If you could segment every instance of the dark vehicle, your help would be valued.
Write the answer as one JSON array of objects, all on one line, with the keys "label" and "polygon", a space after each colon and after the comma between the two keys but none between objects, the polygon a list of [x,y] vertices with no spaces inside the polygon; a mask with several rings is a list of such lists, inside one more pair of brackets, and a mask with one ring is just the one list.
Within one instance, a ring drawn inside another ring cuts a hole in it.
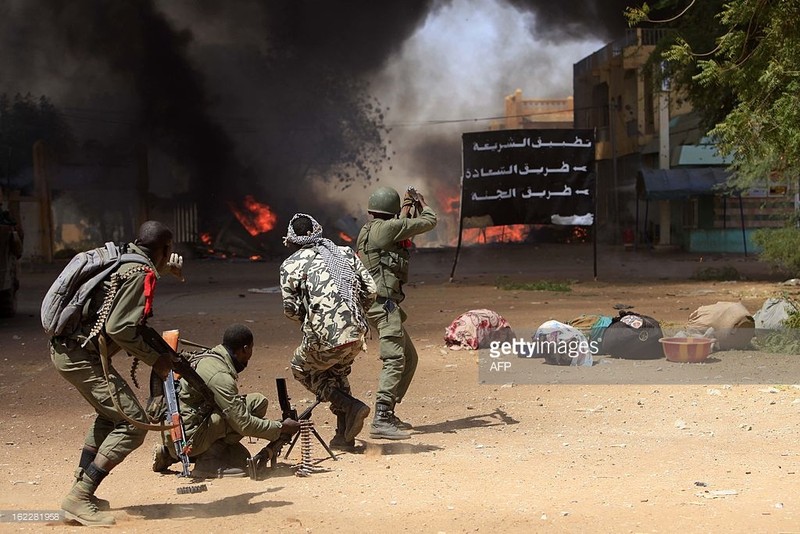
[{"label": "dark vehicle", "polygon": [[17,292],[19,288],[18,271],[18,261],[22,254],[23,249],[22,234],[15,220],[7,211],[0,210],[0,317],[11,317],[15,315],[17,307]]}]

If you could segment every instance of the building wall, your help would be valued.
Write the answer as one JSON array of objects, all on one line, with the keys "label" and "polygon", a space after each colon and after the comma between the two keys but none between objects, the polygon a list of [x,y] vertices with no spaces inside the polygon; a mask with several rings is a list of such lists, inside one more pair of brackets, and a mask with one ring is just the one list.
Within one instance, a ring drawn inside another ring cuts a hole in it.
[{"label": "building wall", "polygon": [[[650,239],[658,239],[659,209],[670,209],[672,242],[688,247],[691,243],[691,232],[703,225],[719,229],[742,226],[739,212],[721,214],[722,197],[717,196],[706,199],[673,200],[668,203],[651,202],[645,209],[645,202],[635,198],[636,173],[641,166],[659,168],[659,103],[663,94],[662,87],[654,85],[655,76],[648,61],[658,42],[669,29],[631,29],[620,39],[609,44],[573,65],[575,128],[595,128],[597,133],[596,155],[598,174],[598,237],[619,244],[622,231],[636,220],[635,212],[639,210],[639,231]],[[792,209],[793,190],[778,198],[744,199],[745,221],[749,228],[776,226],[782,224],[783,216]],[[704,134],[692,120],[676,121],[671,119],[688,116],[692,109],[684,94],[669,90],[670,143],[697,144]],[[677,129],[691,127],[691,132],[673,131],[672,122],[680,123]],[[671,146],[671,151],[681,147]]]},{"label": "building wall", "polygon": [[574,117],[574,105],[572,96],[562,99],[525,99],[521,89],[517,89],[513,94],[505,97],[504,104],[504,118],[502,124],[493,129],[501,129],[572,128]]}]

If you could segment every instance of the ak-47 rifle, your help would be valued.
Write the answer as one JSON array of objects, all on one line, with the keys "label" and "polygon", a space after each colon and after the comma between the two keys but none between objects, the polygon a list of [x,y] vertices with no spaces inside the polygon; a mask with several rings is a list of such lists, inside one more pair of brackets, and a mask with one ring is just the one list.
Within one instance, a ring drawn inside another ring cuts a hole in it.
[{"label": "ak-47 rifle", "polygon": [[[247,460],[248,473],[251,479],[256,480],[262,479],[266,473],[267,468],[274,469],[283,447],[291,441],[290,446],[286,453],[285,459],[291,451],[299,436],[299,431],[292,440],[291,436],[282,434],[275,440],[269,443],[256,454]],[[277,395],[282,414],[282,420],[289,419],[299,421],[310,419],[313,409],[322,401],[318,399],[299,415],[295,407],[291,405],[286,385],[286,379],[279,376],[276,380]],[[335,456],[313,427],[311,430],[332,458],[336,460]]]},{"label": "ak-47 rifle", "polygon": [[182,469],[179,476],[190,477],[190,459],[189,455],[191,447],[186,438],[185,428],[179,411],[178,392],[180,388],[179,377],[171,370],[164,382],[164,393],[167,405],[167,411],[165,419],[167,424],[172,424],[173,428],[170,431],[170,437],[172,441],[175,452],[182,465]]},{"label": "ak-47 rifle", "polygon": [[[180,390],[180,376],[171,370],[164,382],[164,395],[166,400],[167,408],[165,419],[167,424],[171,424],[170,437],[172,441],[175,452],[182,465],[182,469],[179,476],[190,477],[190,459],[189,455],[191,447],[186,438],[186,433],[179,407],[178,394]],[[173,350],[177,350],[179,338],[179,330],[170,330],[162,333],[162,336],[167,342]]]},{"label": "ak-47 rifle", "polygon": [[[181,471],[178,476],[185,477],[191,477],[190,466],[191,462],[190,458],[191,444],[187,439],[185,429],[180,411],[179,399],[180,383],[180,374],[171,369],[163,383],[163,395],[166,402],[165,424],[171,427],[169,432],[175,453],[181,464]],[[162,331],[161,337],[169,348],[181,359],[186,359],[177,352],[179,341],[179,330]],[[194,493],[208,490],[205,484],[195,484],[176,488],[177,494]],[[159,348],[163,349],[160,343]]]}]

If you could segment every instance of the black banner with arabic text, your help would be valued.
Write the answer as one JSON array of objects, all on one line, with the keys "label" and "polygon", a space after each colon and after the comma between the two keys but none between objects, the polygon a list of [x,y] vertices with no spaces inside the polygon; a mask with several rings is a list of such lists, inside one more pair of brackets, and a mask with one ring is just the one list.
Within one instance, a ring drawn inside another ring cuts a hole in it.
[{"label": "black banner with arabic text", "polygon": [[579,129],[527,129],[463,133],[463,168],[461,210],[463,227],[480,227],[516,224],[592,225],[594,221],[595,178],[594,169],[595,144],[593,130]]}]

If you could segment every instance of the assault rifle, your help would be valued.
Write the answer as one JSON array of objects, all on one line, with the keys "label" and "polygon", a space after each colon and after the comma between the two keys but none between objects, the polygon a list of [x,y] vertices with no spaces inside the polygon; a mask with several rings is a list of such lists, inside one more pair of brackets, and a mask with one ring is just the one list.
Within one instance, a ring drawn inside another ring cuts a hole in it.
[{"label": "assault rifle", "polygon": [[[189,455],[190,445],[187,441],[184,424],[179,410],[178,393],[180,389],[179,377],[172,369],[164,381],[164,396],[166,400],[167,408],[165,422],[172,425],[170,432],[170,437],[172,441],[175,452],[182,465],[182,469],[179,476],[186,477],[190,477],[190,460]],[[162,332],[161,336],[165,339],[172,349],[176,350],[178,345],[179,337],[178,339],[179,331],[175,330]]]},{"label": "assault rifle", "polygon": [[[191,477],[190,466],[191,462],[190,457],[191,446],[186,437],[185,428],[181,414],[178,397],[180,389],[180,375],[171,369],[163,383],[163,392],[166,403],[165,424],[171,425],[170,436],[175,453],[181,464],[181,471],[178,476],[185,477]],[[176,352],[179,342],[179,329],[162,332],[161,336],[170,349]],[[208,490],[204,483],[200,485],[182,486],[176,489],[177,494],[194,493]]]},{"label": "assault rifle", "polygon": [[[292,440],[284,458],[287,458],[300,435],[300,431],[293,437],[281,434],[277,439],[269,443],[256,454],[247,460],[248,474],[252,480],[261,480],[266,474],[267,468],[274,469],[283,447]],[[286,379],[279,376],[276,380],[277,395],[282,414],[282,420],[291,419],[299,422],[310,418],[314,409],[322,401],[318,399],[299,415],[295,407],[291,404],[286,385]],[[311,431],[323,446],[333,460],[337,459],[328,446],[312,426]]]},{"label": "assault rifle", "polygon": [[166,423],[174,426],[170,431],[170,437],[172,441],[175,452],[182,465],[182,469],[179,476],[186,477],[190,477],[190,465],[189,450],[190,446],[187,442],[184,425],[180,414],[178,401],[179,379],[172,370],[164,382],[164,394],[167,404]]}]

